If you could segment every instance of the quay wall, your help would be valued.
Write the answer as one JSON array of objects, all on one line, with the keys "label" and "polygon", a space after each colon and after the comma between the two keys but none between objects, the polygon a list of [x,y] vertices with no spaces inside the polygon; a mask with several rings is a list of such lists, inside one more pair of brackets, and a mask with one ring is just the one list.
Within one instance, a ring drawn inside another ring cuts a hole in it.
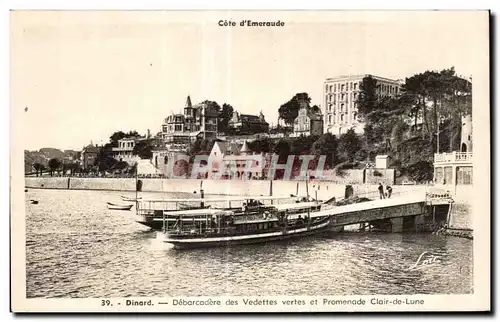
[{"label": "quay wall", "polygon": [[[307,186],[305,181],[281,180],[270,181],[266,180],[223,180],[201,179],[171,179],[141,178],[143,192],[188,193],[199,192],[201,184],[206,194],[239,196],[244,195],[269,196],[272,189],[272,196],[306,195],[308,191],[311,196],[324,200],[333,197],[340,198],[344,196],[346,185],[333,182],[311,180]],[[65,189],[84,190],[135,191],[135,178],[108,178],[44,177],[25,177],[25,188]],[[377,184],[352,184],[353,190],[355,194],[369,198],[378,198]],[[407,186],[393,186],[393,194],[416,192],[425,193],[427,186],[411,185]]]},{"label": "quay wall", "polygon": [[489,216],[489,212],[477,211],[473,211],[472,206],[473,206],[472,199],[474,194],[472,185],[461,185],[457,186],[449,185],[437,185],[434,187],[451,192],[454,198],[449,219],[448,228],[455,230],[472,230],[473,224],[473,212],[475,217],[485,215]]}]

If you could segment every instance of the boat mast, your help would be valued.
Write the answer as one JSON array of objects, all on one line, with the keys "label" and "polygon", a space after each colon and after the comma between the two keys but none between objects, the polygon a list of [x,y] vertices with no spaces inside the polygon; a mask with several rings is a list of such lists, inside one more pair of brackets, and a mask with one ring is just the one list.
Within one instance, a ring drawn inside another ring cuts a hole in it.
[{"label": "boat mast", "polygon": [[[201,181],[200,184],[200,189],[201,199],[204,199],[204,191],[202,185],[203,185],[203,181]],[[200,205],[202,209],[203,207],[204,209],[204,203],[202,200]]]},{"label": "boat mast", "polygon": [[308,186],[309,174],[306,174],[306,193],[307,199],[309,202],[309,190]]},{"label": "boat mast", "polygon": [[137,216],[138,208],[138,162],[136,162],[135,165],[135,194],[136,210],[136,214]]}]

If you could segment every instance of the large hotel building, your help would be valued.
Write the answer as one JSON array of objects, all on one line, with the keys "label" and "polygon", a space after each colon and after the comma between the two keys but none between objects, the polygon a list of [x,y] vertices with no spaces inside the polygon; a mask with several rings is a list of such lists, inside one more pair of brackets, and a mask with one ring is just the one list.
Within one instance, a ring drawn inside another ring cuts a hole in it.
[{"label": "large hotel building", "polygon": [[401,81],[366,74],[362,75],[357,75],[341,76],[333,78],[327,78],[324,83],[324,101],[323,99],[325,132],[329,132],[335,135],[345,134],[349,129],[353,128],[356,133],[362,133],[364,128],[364,124],[357,110],[356,104],[363,78],[370,76],[376,80],[379,91],[379,95],[396,95],[400,92]]}]

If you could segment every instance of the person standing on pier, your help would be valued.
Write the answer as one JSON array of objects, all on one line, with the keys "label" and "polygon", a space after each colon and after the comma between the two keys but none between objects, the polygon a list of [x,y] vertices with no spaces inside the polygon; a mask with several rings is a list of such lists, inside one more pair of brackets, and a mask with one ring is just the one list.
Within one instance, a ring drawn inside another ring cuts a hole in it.
[{"label": "person standing on pier", "polygon": [[385,198],[383,185],[380,182],[378,187],[380,198],[380,199],[384,199]]},{"label": "person standing on pier", "polygon": [[388,196],[386,197],[389,198],[390,198],[392,193],[392,187],[388,185],[386,188]]}]

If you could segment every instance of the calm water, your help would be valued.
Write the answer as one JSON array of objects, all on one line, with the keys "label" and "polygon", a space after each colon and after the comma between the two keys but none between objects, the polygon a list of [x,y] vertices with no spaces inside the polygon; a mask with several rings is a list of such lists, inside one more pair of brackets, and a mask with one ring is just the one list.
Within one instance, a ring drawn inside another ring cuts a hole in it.
[{"label": "calm water", "polygon": [[[311,295],[472,293],[472,240],[432,235],[356,233],[337,234],[327,238],[316,237],[285,243],[243,246],[227,249],[207,249],[179,251],[156,241],[154,232],[134,221],[135,211],[126,212],[107,210],[106,202],[121,202],[122,192],[30,190],[26,194],[27,198],[41,201],[38,205],[27,204],[26,240],[27,260],[27,297],[102,297],[157,296],[246,295]],[[440,257],[440,262],[420,270],[409,270],[424,250]]]}]

